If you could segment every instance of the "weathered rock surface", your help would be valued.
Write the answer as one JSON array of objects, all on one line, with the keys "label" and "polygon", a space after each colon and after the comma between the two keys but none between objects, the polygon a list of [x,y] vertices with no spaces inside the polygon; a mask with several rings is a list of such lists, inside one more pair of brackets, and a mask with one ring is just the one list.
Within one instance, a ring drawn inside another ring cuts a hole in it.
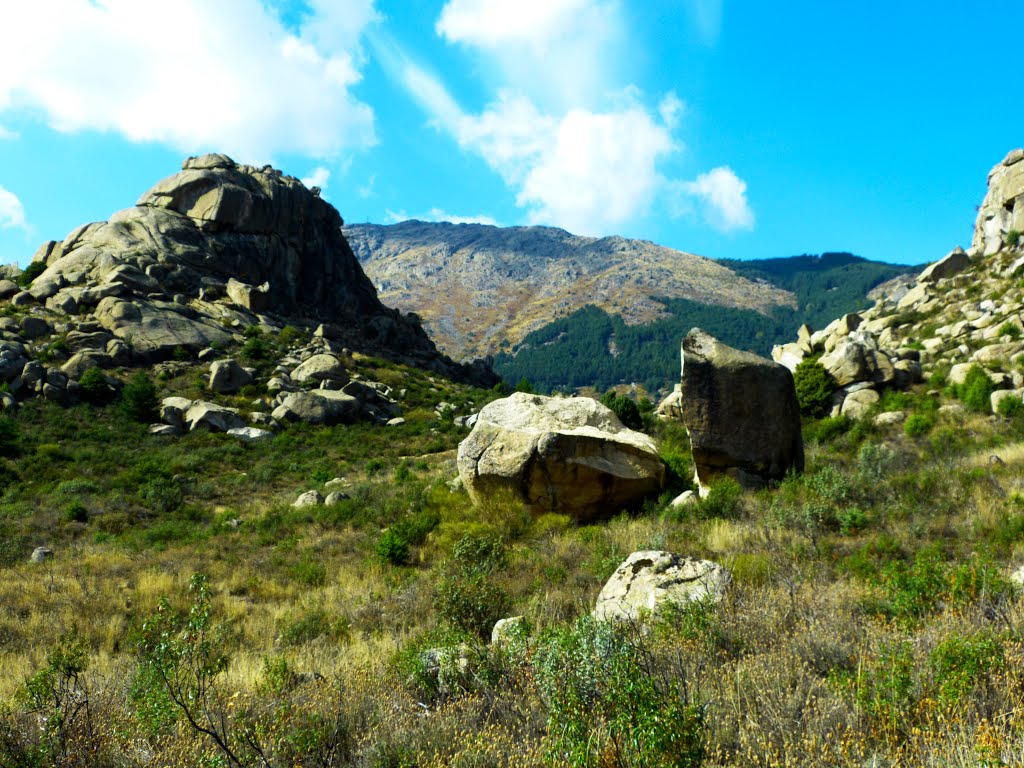
[{"label": "weathered rock surface", "polygon": [[234,393],[254,381],[253,375],[232,358],[215,361],[211,364],[208,387],[214,392],[225,394]]},{"label": "weathered rock surface", "polygon": [[470,435],[460,444],[457,461],[460,475],[470,495],[475,501],[497,492],[512,491],[535,513],[558,512],[582,521],[613,514],[661,490],[665,469],[651,438],[624,427],[610,410],[590,398],[553,398],[517,393],[484,406]]},{"label": "weathered rock surface", "polygon": [[735,350],[699,329],[693,329],[682,342],[681,407],[683,421],[689,431],[698,482],[704,493],[716,476],[729,474],[745,487],[761,487],[768,482],[783,479],[789,470],[803,471],[804,461],[800,416],[791,372],[783,366],[750,353]]},{"label": "weathered rock surface", "polygon": [[113,214],[109,220],[77,227],[61,242],[52,241],[41,246],[33,261],[46,267],[26,292],[13,293],[8,280],[1,288],[14,304],[44,303],[54,313],[95,323],[128,345],[132,362],[150,363],[234,342],[242,329],[254,325],[281,328],[290,320],[310,328],[328,322],[335,332],[332,341],[358,350],[426,368],[456,379],[491,386],[498,380],[485,364],[461,367],[439,353],[424,332],[418,318],[383,306],[341,232],[342,218],[333,207],[294,178],[267,166],[259,168],[237,164],[223,154],[186,159],[181,172],[161,181],[139,199],[135,206]]},{"label": "weathered rock surface", "polygon": [[730,579],[730,573],[719,564],[710,561],[694,559],[663,551],[639,551],[631,554],[618,568],[599,593],[593,613],[595,619],[607,621],[637,621],[645,617],[653,617],[667,604],[683,605],[688,602],[708,600],[718,602],[723,598]]},{"label": "weathered rock surface", "polygon": [[315,391],[291,393],[285,396],[282,403],[272,413],[273,418],[280,423],[300,421],[312,424],[329,425],[354,422],[360,417],[361,405],[357,399],[340,391],[330,390],[313,390]]}]

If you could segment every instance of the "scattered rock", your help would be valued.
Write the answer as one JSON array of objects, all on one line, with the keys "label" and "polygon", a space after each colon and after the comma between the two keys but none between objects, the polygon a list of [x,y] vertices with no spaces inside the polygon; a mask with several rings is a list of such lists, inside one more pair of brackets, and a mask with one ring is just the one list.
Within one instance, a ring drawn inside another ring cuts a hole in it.
[{"label": "scattered rock", "polygon": [[556,398],[517,393],[484,406],[472,432],[459,446],[457,462],[460,475],[472,499],[476,502],[499,491],[512,491],[535,513],[558,512],[582,521],[609,515],[634,505],[661,489],[665,468],[650,437],[625,428],[608,408],[589,398]]},{"label": "scattered rock", "polygon": [[232,429],[239,429],[247,427],[244,421],[238,414],[238,410],[202,401],[194,401],[184,414],[184,423],[188,431],[205,428],[213,432],[227,432]]},{"label": "scattered rock", "polygon": [[731,348],[699,329],[693,329],[682,342],[682,375],[681,379],[683,421],[689,432],[698,483],[703,494],[717,475],[732,475],[743,487],[758,488],[771,481],[782,480],[789,471],[803,471],[804,457],[800,416],[791,372],[783,366],[756,355]]},{"label": "scattered rock", "polygon": [[717,602],[722,599],[731,577],[728,571],[720,565],[711,561],[694,559],[663,551],[639,551],[631,554],[618,568],[599,593],[593,615],[597,620],[637,621],[645,616],[654,617],[666,603],[684,604],[688,602],[707,600]]},{"label": "scattered rock", "polygon": [[54,557],[54,552],[52,549],[45,547],[36,547],[33,551],[30,558],[31,562],[36,563],[42,563]]},{"label": "scattered rock", "polygon": [[675,497],[670,503],[671,508],[678,508],[693,505],[698,503],[699,499],[698,495],[693,491],[688,490]]},{"label": "scattered rock", "polygon": [[860,419],[865,417],[873,406],[880,401],[880,395],[875,391],[871,389],[862,389],[848,394],[843,400],[841,411],[842,415],[852,419]]},{"label": "scattered rock", "polygon": [[253,382],[253,376],[234,359],[225,359],[216,361],[211,364],[208,389],[221,394],[231,394],[237,392],[243,387]]},{"label": "scattered rock", "polygon": [[337,491],[329,492],[324,500],[324,504],[330,506],[337,504],[349,498],[349,496],[345,493]]},{"label": "scattered rock", "polygon": [[361,406],[358,400],[351,396],[335,390],[316,390],[314,391],[289,393],[272,413],[272,417],[279,423],[300,421],[312,424],[332,425],[344,423],[352,423],[359,419]]},{"label": "scattered rock", "polygon": [[529,631],[529,624],[523,615],[501,619],[493,626],[490,644],[496,647],[505,647],[522,643]]},{"label": "scattered rock", "polygon": [[311,490],[301,494],[292,505],[293,507],[298,508],[312,506],[322,505],[325,501],[323,496],[316,490]]},{"label": "scattered rock", "polygon": [[878,414],[873,420],[874,425],[880,427],[886,427],[901,423],[906,420],[906,413],[900,410]]}]

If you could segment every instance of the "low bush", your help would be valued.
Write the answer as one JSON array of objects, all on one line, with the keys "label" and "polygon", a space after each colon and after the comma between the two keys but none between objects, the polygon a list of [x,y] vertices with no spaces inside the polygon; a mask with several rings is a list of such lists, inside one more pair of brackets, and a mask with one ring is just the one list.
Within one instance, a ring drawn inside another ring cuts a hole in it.
[{"label": "low bush", "polygon": [[827,416],[832,408],[832,398],[837,386],[834,377],[819,363],[817,358],[808,358],[797,365],[794,371],[794,382],[797,399],[801,414],[807,417],[817,419]]}]

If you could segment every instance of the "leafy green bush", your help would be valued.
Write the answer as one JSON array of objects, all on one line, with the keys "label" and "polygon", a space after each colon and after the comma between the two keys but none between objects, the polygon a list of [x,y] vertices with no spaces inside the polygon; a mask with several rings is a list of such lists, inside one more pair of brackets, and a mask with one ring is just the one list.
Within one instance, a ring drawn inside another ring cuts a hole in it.
[{"label": "leafy green bush", "polygon": [[979,681],[988,679],[992,672],[1001,669],[1005,663],[1003,647],[998,638],[989,631],[981,631],[965,637],[954,636],[946,639],[931,652],[929,661],[940,704],[949,712],[958,709],[971,690]]},{"label": "leafy green bush", "polygon": [[963,384],[952,386],[952,394],[959,399],[970,409],[979,412],[988,412],[991,407],[990,398],[996,387],[984,369],[975,363],[968,371]]},{"label": "leafy green bush", "polygon": [[912,438],[922,436],[926,434],[931,430],[935,423],[935,419],[934,414],[918,412],[909,415],[904,424],[904,431],[907,436]]},{"label": "leafy green bush", "polygon": [[1024,413],[1024,402],[1018,396],[1006,396],[999,400],[997,407],[997,413],[1004,418],[1016,418]]},{"label": "leafy green bush", "polygon": [[831,412],[833,395],[836,389],[836,381],[820,363],[817,358],[808,358],[797,365],[794,374],[794,382],[798,404],[802,415],[816,419],[825,417]]},{"label": "leafy green bush", "polygon": [[686,768],[700,766],[705,756],[704,738],[706,726],[704,707],[690,700],[682,679],[657,672],[640,636],[630,639],[620,627],[583,616],[571,628],[553,630],[540,640],[533,661],[533,669],[547,713],[551,760],[554,764],[584,767],[604,764],[603,757],[615,755],[614,765]]},{"label": "leafy green bush", "polygon": [[19,286],[26,288],[40,275],[46,270],[46,265],[41,262],[31,262],[16,279]]},{"label": "leafy green bush", "polygon": [[854,423],[848,416],[840,415],[835,417],[826,417],[805,426],[803,432],[805,441],[820,444],[825,444],[847,433],[853,427]]},{"label": "leafy green bush", "polygon": [[383,562],[395,565],[403,565],[408,562],[410,554],[410,547],[409,542],[403,534],[393,528],[389,528],[379,537],[375,550],[378,558]]},{"label": "leafy green bush", "polygon": [[1006,239],[1006,244],[1011,247],[1015,247],[1019,244],[1021,237],[1021,232],[1015,229],[1011,229],[1007,232]]},{"label": "leafy green bush", "polygon": [[65,509],[64,516],[67,521],[71,522],[86,523],[89,519],[89,512],[85,505],[80,501],[72,501]]},{"label": "leafy green bush", "polygon": [[506,555],[504,543],[496,536],[468,534],[462,537],[455,546],[453,557],[443,568],[436,597],[436,604],[440,613],[454,627],[486,642],[496,621],[506,616],[510,603],[510,598],[507,592],[493,581],[495,572],[504,565]]},{"label": "leafy green bush", "polygon": [[609,390],[600,400],[603,405],[613,411],[623,425],[630,429],[640,430],[644,427],[643,419],[638,406],[632,399],[624,395],[617,395],[613,390]]},{"label": "leafy green bush", "polygon": [[738,517],[741,511],[741,505],[743,490],[739,483],[733,478],[728,476],[721,476],[710,485],[707,496],[702,499],[697,507],[697,516],[705,519],[716,518],[733,518]]},{"label": "leafy green bush", "polygon": [[100,368],[93,367],[86,370],[79,379],[79,384],[81,388],[82,398],[87,402],[99,405],[108,401],[113,394],[112,390]]},{"label": "leafy green bush", "polygon": [[897,738],[902,732],[911,710],[917,699],[914,672],[915,667],[912,644],[906,641],[883,643],[876,657],[870,660],[858,675],[856,694],[857,703],[882,734],[892,739]]},{"label": "leafy green bush", "polygon": [[157,420],[159,412],[159,402],[155,385],[148,375],[140,370],[125,385],[122,391],[122,407],[127,416],[132,420],[143,423],[151,423]]}]

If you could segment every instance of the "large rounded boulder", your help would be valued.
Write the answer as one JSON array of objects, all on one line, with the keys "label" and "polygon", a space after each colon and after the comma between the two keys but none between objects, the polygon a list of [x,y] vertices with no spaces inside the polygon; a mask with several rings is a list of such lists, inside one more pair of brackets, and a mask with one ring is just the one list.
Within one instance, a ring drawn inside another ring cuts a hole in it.
[{"label": "large rounded boulder", "polygon": [[665,470],[654,443],[647,435],[625,428],[611,410],[589,398],[559,398],[517,393],[483,407],[472,433],[459,445],[458,466],[462,481],[475,503],[495,493],[512,491],[534,513],[558,512],[582,521],[608,516],[633,506],[662,488]]}]

